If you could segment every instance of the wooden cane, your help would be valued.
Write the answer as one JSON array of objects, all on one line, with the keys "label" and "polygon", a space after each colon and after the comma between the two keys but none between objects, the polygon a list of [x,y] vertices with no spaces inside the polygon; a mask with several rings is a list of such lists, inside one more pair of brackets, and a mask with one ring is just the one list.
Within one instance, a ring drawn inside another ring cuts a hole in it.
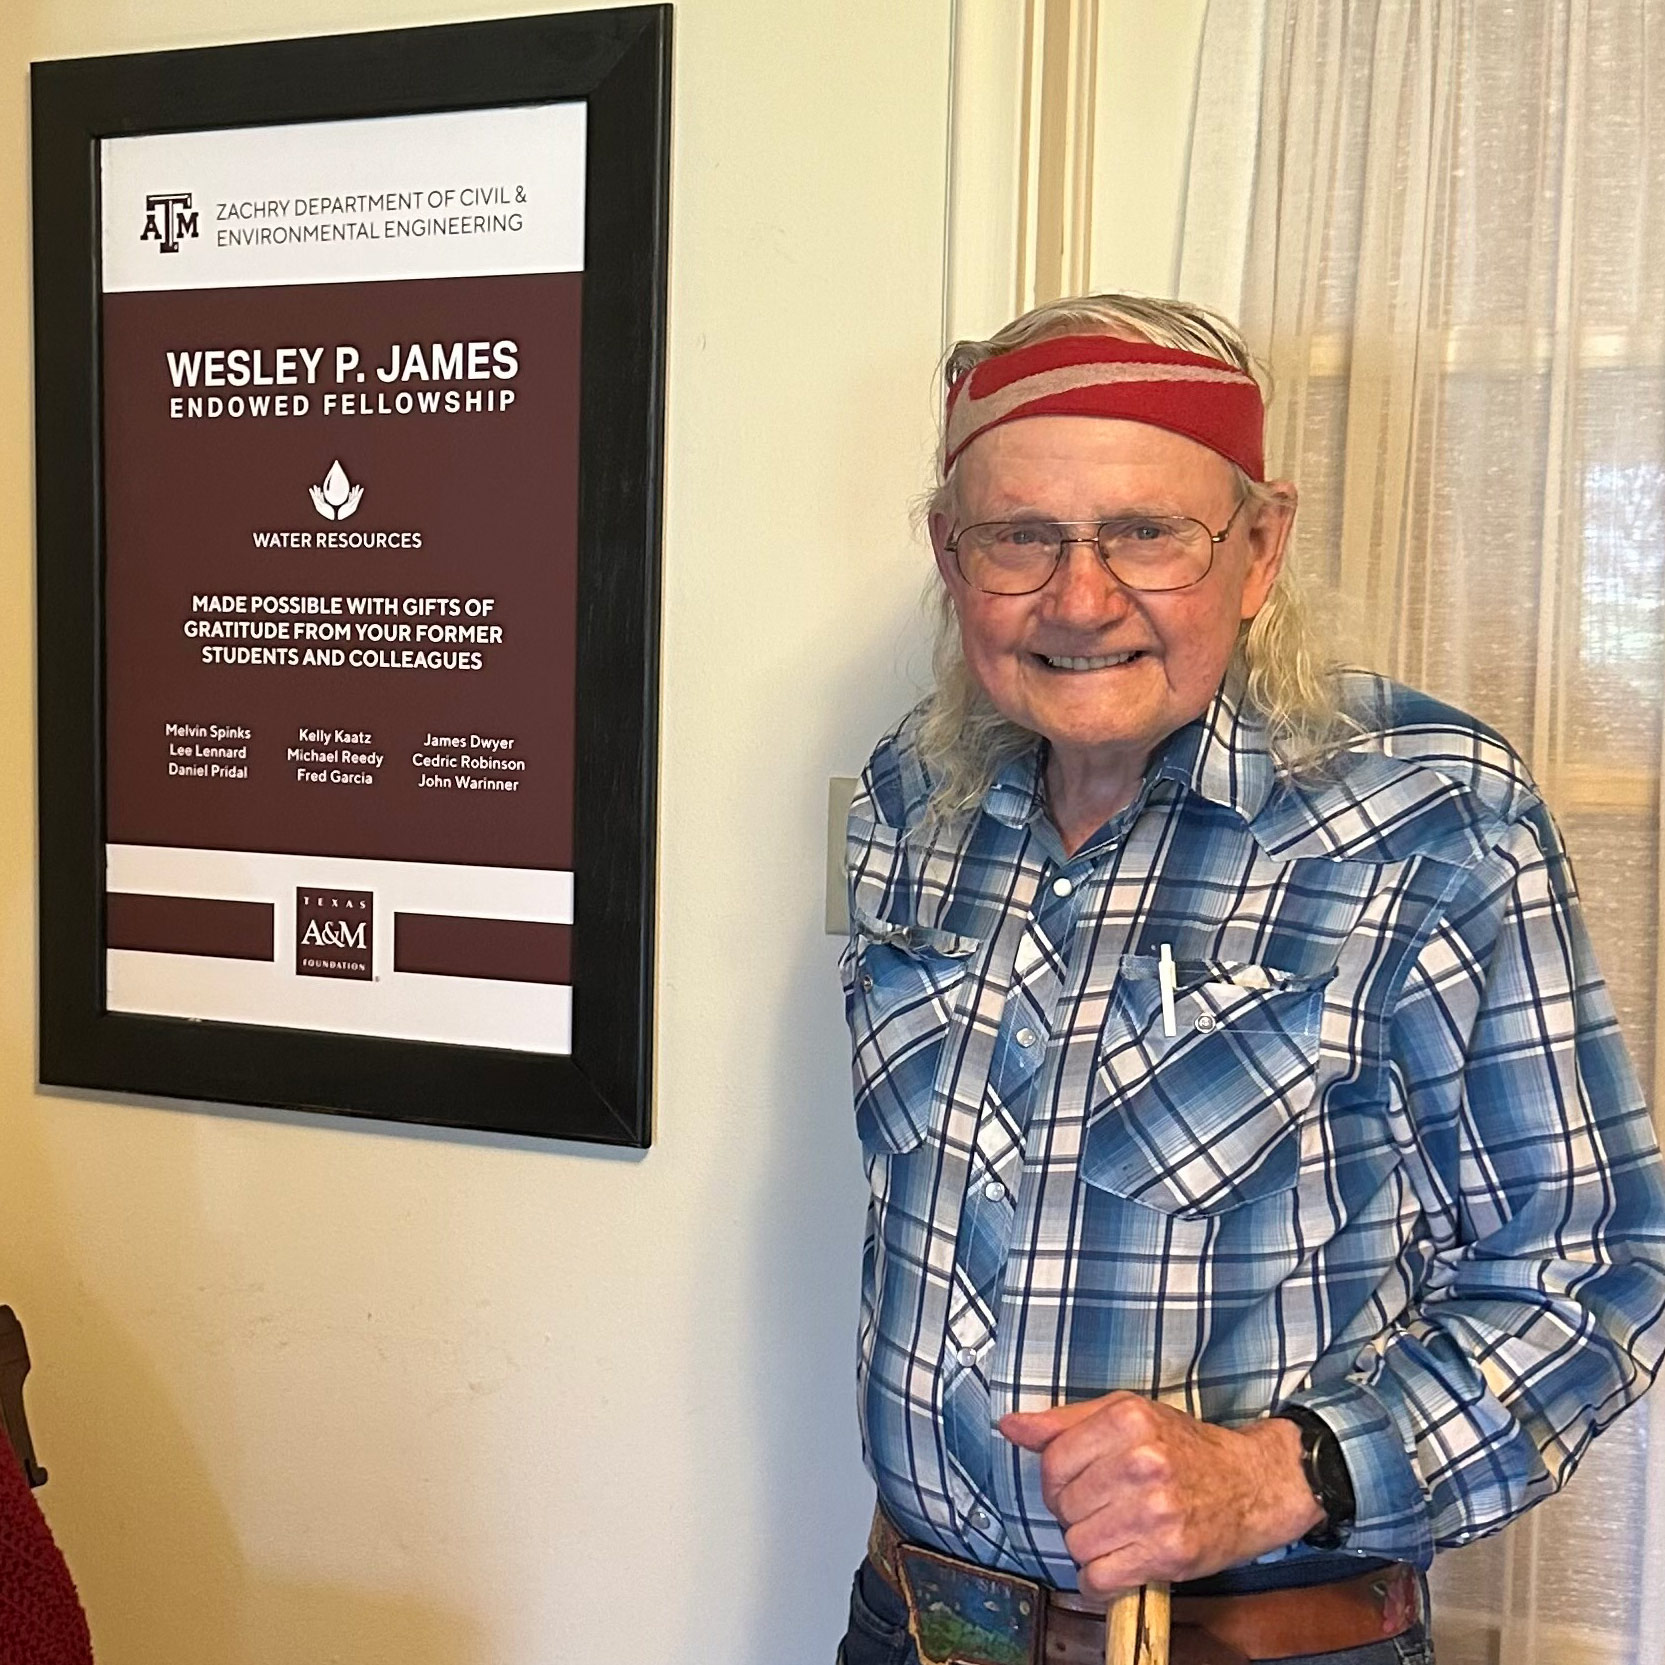
[{"label": "wooden cane", "polygon": [[1108,1611],[1106,1623],[1106,1665],[1168,1665],[1170,1642],[1170,1597],[1167,1583],[1156,1582],[1124,1592],[1115,1599]]}]

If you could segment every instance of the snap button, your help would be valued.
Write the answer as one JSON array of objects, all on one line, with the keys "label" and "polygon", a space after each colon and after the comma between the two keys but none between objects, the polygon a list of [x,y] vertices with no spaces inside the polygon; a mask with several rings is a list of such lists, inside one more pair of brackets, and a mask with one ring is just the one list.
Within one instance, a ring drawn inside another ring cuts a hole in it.
[{"label": "snap button", "polygon": [[1031,1028],[1023,1027],[1018,1030],[1014,1038],[1019,1046],[1026,1049],[1031,1048],[1035,1045],[1038,1037]]},{"label": "snap button", "polygon": [[974,1349],[969,1347],[962,1347],[957,1354],[958,1361],[961,1365],[968,1368],[976,1362],[976,1353]]},{"label": "snap button", "polygon": [[991,1517],[983,1508],[977,1507],[972,1510],[969,1517],[972,1524],[979,1529],[986,1529],[990,1524]]},{"label": "snap button", "polygon": [[863,973],[860,980],[861,989],[865,992],[871,992],[874,986],[874,979],[870,973]]},{"label": "snap button", "polygon": [[1003,1184],[997,1180],[992,1180],[986,1184],[984,1191],[985,1198],[991,1201],[1000,1201],[1006,1194],[1006,1190]]},{"label": "snap button", "polygon": [[1217,1018],[1210,1012],[1202,1012],[1195,1018],[1195,1029],[1201,1033],[1209,1033],[1216,1029],[1218,1022]]},{"label": "snap button", "polygon": [[1052,890],[1056,897],[1066,898],[1072,894],[1074,887],[1072,881],[1067,877],[1060,877],[1053,882]]}]

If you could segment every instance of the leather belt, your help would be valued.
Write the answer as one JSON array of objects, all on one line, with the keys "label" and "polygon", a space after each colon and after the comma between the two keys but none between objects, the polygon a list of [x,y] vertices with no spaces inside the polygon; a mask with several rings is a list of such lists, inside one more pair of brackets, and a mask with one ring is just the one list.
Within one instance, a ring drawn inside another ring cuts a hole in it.
[{"label": "leather belt", "polygon": [[[1372,1573],[1321,1585],[1215,1596],[1175,1596],[1172,1603],[1172,1665],[1228,1665],[1234,1661],[1269,1661],[1362,1647],[1400,1635],[1420,1618],[1420,1586],[1412,1567],[1400,1562]],[[982,1597],[991,1584],[1013,1586],[1008,1610],[1037,1616],[1034,1638],[1020,1650],[1038,1665],[1103,1665],[1105,1654],[1104,1608],[1091,1599],[910,1546],[881,1510],[875,1514],[867,1552],[872,1566],[909,1608],[910,1629],[919,1642],[921,1619],[909,1570],[918,1556],[945,1571],[961,1568]]]}]

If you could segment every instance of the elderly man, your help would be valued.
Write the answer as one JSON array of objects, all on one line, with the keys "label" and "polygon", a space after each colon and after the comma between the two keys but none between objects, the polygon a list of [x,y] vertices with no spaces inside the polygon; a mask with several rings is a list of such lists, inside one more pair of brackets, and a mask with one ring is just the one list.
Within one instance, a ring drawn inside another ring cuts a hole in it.
[{"label": "elderly man", "polygon": [[1182,303],[1098,296],[1044,308],[951,355],[939,488],[929,514],[945,606],[934,693],[876,748],[850,815],[851,940],[844,964],[859,1132],[872,1184],[859,1345],[859,1413],[880,1506],[841,1655],[845,1665],[1103,1660],[1105,1599],[1147,1581],[1173,1581],[1176,1660],[1310,1659],[1373,1665],[1429,1659],[1421,1577],[1435,1550],[1491,1532],[1559,1487],[1591,1439],[1643,1390],[1659,1365],[1665,1297],[1665,1185],[1650,1122],[1587,941],[1571,872],[1544,802],[1509,744],[1470,716],[1375,676],[1332,671],[1314,645],[1284,562],[1296,491],[1264,477],[1262,396],[1243,342],[1223,322]]}]

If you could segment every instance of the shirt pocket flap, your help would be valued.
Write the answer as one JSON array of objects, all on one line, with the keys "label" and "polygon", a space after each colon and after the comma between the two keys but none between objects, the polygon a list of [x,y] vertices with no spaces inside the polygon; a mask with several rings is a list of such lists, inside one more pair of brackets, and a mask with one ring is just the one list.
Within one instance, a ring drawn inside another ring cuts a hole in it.
[{"label": "shirt pocket flap", "polygon": [[898,925],[852,910],[852,936],[844,961],[846,1008],[852,1039],[853,1083],[858,1134],[868,1149],[899,1154],[920,1144],[929,1128],[945,1043],[970,960],[980,945],[976,940],[917,924]]},{"label": "shirt pocket flap", "polygon": [[1190,1218],[1214,1214],[1294,1186],[1300,1166],[1299,1123],[1316,1089],[1323,990],[1335,971],[1307,975],[1244,962],[1192,960],[1175,962],[1174,1035],[1165,1033],[1159,963],[1153,956],[1126,956],[1118,983],[1095,1077],[1081,1165],[1082,1177],[1097,1187],[1162,1212]]}]

